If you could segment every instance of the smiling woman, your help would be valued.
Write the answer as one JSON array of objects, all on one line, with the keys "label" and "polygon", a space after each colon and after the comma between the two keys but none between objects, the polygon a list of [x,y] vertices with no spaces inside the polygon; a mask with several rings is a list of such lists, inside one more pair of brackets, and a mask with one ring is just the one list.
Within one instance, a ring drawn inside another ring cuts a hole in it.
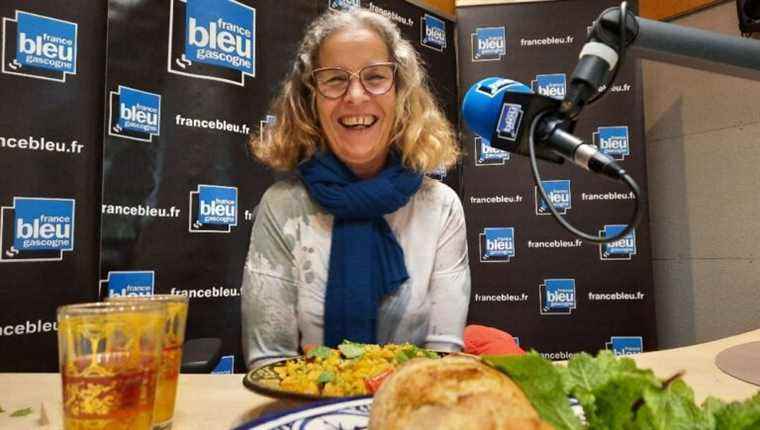
[{"label": "smiling woman", "polygon": [[316,20],[307,30],[292,67],[270,109],[276,120],[251,138],[251,149],[259,160],[275,169],[294,173],[292,178],[274,184],[261,199],[253,230],[242,282],[242,331],[247,363],[252,367],[280,358],[298,356],[307,345],[322,344],[333,347],[345,340],[364,343],[410,343],[438,350],[453,351],[461,349],[470,291],[470,280],[463,209],[456,193],[444,184],[425,177],[424,173],[452,166],[460,155],[451,127],[430,92],[417,52],[388,18],[359,8],[343,12],[329,12]]}]

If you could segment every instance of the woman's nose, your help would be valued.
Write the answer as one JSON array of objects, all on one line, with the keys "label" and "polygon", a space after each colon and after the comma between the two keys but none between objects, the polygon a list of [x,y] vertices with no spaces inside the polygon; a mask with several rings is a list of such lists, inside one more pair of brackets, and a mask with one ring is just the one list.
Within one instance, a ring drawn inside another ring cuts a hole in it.
[{"label": "woman's nose", "polygon": [[361,83],[359,78],[355,76],[352,76],[349,81],[349,85],[345,96],[347,101],[355,103],[362,102],[368,99],[369,95],[366,91]]}]

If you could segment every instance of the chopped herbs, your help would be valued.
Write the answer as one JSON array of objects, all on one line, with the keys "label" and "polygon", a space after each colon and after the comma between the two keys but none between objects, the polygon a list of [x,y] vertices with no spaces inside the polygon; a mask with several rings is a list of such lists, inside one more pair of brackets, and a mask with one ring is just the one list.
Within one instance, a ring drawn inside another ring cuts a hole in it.
[{"label": "chopped herbs", "polygon": [[319,376],[317,382],[319,384],[325,384],[331,382],[335,380],[335,373],[331,371],[323,371]]},{"label": "chopped herbs", "polygon": [[337,346],[339,350],[344,357],[349,359],[359,357],[364,354],[364,348],[362,344],[355,343],[349,342],[345,342]]},{"label": "chopped herbs", "polygon": [[27,407],[27,408],[17,410],[13,412],[10,416],[13,417],[23,417],[31,414],[32,413],[32,409],[31,407]]},{"label": "chopped herbs", "polygon": [[330,355],[332,351],[329,347],[323,346],[319,346],[311,350],[306,354],[307,358],[328,358]]}]

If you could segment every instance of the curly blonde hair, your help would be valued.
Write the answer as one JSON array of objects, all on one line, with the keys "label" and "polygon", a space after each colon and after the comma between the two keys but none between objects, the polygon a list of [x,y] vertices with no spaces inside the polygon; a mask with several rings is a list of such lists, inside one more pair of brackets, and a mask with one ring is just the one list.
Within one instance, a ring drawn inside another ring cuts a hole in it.
[{"label": "curly blonde hair", "polygon": [[418,53],[410,43],[402,37],[396,25],[385,17],[361,8],[353,8],[347,11],[330,11],[320,16],[308,27],[299,47],[291,70],[282,83],[280,91],[271,104],[270,111],[276,118],[274,123],[251,135],[249,144],[255,157],[273,169],[292,172],[300,162],[310,159],[317,150],[326,150],[327,143],[318,118],[312,72],[317,64],[320,46],[331,35],[342,30],[359,28],[371,30],[381,37],[398,66],[396,85],[397,92],[394,123],[391,134],[392,145],[399,153],[404,167],[423,173],[451,167],[461,155],[452,127],[439,107],[429,88],[428,80]]}]

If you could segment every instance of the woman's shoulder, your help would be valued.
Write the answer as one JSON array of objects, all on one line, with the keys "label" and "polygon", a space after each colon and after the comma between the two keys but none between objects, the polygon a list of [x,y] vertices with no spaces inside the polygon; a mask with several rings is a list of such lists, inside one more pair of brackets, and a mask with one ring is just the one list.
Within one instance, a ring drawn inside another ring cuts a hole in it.
[{"label": "woman's shoulder", "polygon": [[310,209],[313,205],[303,182],[296,175],[277,181],[268,188],[263,195],[259,204],[266,207],[273,212],[284,214],[290,214],[301,213]]},{"label": "woman's shoulder", "polygon": [[418,192],[415,196],[415,199],[421,203],[436,206],[451,207],[449,206],[461,207],[461,203],[458,194],[448,185],[435,179],[425,176]]}]

